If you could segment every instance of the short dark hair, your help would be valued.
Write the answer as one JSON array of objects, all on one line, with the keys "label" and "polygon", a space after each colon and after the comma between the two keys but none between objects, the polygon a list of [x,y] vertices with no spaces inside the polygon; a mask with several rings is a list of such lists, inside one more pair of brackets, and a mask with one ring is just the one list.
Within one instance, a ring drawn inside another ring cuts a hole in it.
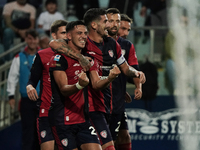
[{"label": "short dark hair", "polygon": [[101,19],[100,15],[101,16],[106,14],[106,10],[101,8],[92,8],[90,9],[85,13],[83,18],[86,26],[89,28],[91,22],[95,20],[100,20]]},{"label": "short dark hair", "polygon": [[66,27],[66,31],[67,33],[72,30],[73,30],[75,26],[80,25],[84,25],[85,27],[85,23],[83,21],[79,20],[77,21],[72,21],[68,23]]},{"label": "short dark hair", "polygon": [[58,20],[54,21],[51,25],[51,30],[50,28],[51,33],[56,33],[57,32],[59,27],[64,26],[65,26],[69,23],[67,21],[63,20]]},{"label": "short dark hair", "polygon": [[116,8],[109,8],[106,10],[106,14],[120,14],[120,11]]},{"label": "short dark hair", "polygon": [[25,36],[27,37],[29,35],[33,36],[36,40],[37,36],[38,38],[39,36],[38,32],[34,29],[30,29],[26,31]]},{"label": "short dark hair", "polygon": [[52,3],[57,5],[57,0],[46,0],[45,5],[46,6],[50,3]]},{"label": "short dark hair", "polygon": [[133,21],[130,17],[127,17],[129,16],[125,14],[121,14],[121,21],[127,21],[131,23],[132,25]]}]

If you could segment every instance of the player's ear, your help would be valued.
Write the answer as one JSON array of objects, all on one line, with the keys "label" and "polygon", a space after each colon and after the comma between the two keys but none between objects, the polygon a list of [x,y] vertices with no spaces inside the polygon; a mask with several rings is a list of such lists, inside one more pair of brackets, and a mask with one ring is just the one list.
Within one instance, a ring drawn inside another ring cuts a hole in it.
[{"label": "player's ear", "polygon": [[67,39],[70,40],[72,39],[71,34],[69,31],[67,34]]},{"label": "player's ear", "polygon": [[56,34],[55,33],[51,33],[51,35],[53,39],[57,39],[56,36]]},{"label": "player's ear", "polygon": [[97,23],[93,21],[91,24],[92,29],[96,30],[97,26]]}]

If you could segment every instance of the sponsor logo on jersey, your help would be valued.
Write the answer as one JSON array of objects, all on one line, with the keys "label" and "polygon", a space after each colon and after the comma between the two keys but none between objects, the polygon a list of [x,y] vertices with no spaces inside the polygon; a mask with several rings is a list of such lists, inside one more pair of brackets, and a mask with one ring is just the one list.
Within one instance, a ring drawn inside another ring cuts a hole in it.
[{"label": "sponsor logo on jersey", "polygon": [[44,130],[45,131],[41,131],[41,136],[43,139],[46,135],[46,131]]},{"label": "sponsor logo on jersey", "polygon": [[108,131],[104,130],[100,132],[100,134],[103,138],[107,138],[107,132]]},{"label": "sponsor logo on jersey", "polygon": [[66,138],[64,139],[60,142],[64,145],[63,146],[67,147],[68,143],[68,139]]},{"label": "sponsor logo on jersey", "polygon": [[80,64],[76,63],[73,65],[73,67],[80,66]]},{"label": "sponsor logo on jersey", "polygon": [[62,55],[57,55],[54,57],[54,61],[59,61],[61,56]]},{"label": "sponsor logo on jersey", "polygon": [[112,56],[113,58],[114,53],[113,55],[113,50],[109,50],[108,52],[111,58]]},{"label": "sponsor logo on jersey", "polygon": [[95,55],[95,52],[89,52],[89,54],[91,54]]}]

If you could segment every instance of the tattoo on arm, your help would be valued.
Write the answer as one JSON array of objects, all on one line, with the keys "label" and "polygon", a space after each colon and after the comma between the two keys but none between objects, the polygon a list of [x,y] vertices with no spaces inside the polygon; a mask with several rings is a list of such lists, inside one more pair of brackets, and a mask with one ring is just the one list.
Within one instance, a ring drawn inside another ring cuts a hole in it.
[{"label": "tattoo on arm", "polygon": [[136,77],[135,72],[136,74],[136,70],[130,66],[129,65],[129,69],[127,71],[127,76],[132,77]]}]

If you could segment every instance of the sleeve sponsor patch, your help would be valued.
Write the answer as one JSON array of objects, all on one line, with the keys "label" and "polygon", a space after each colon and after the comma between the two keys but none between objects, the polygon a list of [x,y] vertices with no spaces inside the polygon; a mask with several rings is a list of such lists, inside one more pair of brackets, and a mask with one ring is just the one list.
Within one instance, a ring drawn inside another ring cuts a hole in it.
[{"label": "sleeve sponsor patch", "polygon": [[62,55],[57,55],[54,57],[54,61],[59,61],[61,56]]}]

